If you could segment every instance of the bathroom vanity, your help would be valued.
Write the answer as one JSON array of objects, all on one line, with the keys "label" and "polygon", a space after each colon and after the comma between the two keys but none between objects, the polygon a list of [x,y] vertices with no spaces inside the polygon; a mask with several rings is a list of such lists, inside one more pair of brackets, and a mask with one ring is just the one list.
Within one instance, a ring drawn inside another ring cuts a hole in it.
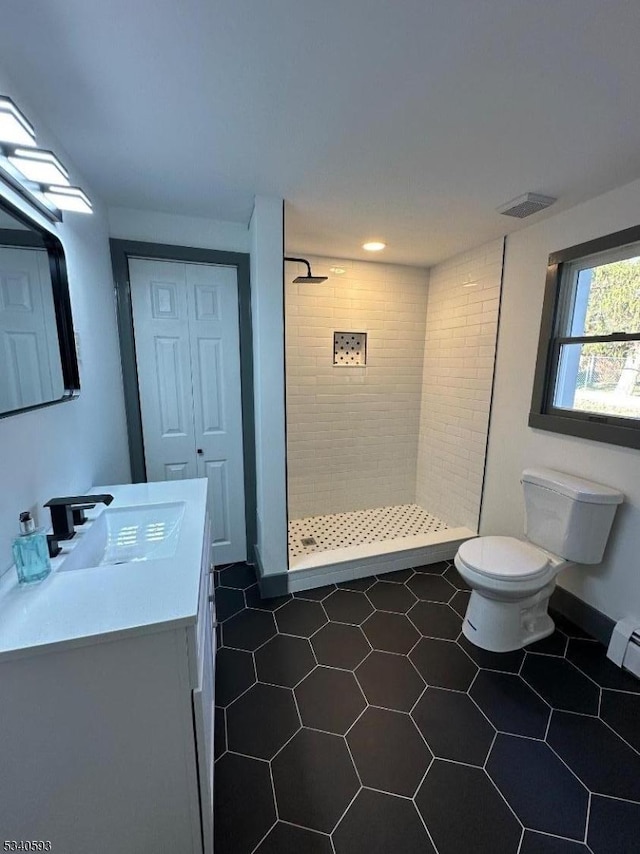
[{"label": "bathroom vanity", "polygon": [[0,840],[49,840],[51,851],[67,854],[168,854],[213,851],[213,759],[215,620],[208,517],[206,512],[207,480],[199,480],[100,487],[91,491],[115,496],[109,508],[98,507],[87,513],[89,519],[53,562],[50,577],[31,587],[19,587],[13,568],[0,581]]}]

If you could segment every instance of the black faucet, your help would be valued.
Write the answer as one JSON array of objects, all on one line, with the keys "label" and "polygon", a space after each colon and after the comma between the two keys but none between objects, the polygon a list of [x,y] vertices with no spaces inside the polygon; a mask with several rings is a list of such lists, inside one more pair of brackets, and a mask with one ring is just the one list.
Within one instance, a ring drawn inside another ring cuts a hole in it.
[{"label": "black faucet", "polygon": [[43,505],[50,508],[53,531],[52,539],[57,541],[71,539],[75,533],[74,525],[82,525],[86,521],[85,510],[93,508],[97,503],[108,505],[113,501],[113,496],[108,494],[95,494],[97,495],[61,497],[51,499]]}]

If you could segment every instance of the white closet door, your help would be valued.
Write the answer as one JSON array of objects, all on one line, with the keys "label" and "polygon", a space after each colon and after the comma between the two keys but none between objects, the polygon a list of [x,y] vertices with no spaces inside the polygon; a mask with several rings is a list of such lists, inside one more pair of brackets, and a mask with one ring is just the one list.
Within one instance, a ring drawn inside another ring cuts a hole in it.
[{"label": "white closet door", "polygon": [[47,253],[39,250],[0,246],[0,327],[2,375],[0,379],[0,408],[7,410],[34,405],[61,397],[64,390]]},{"label": "white closet door", "polygon": [[148,480],[164,480],[206,476],[209,483],[209,511],[212,522],[213,557],[217,564],[246,560],[246,549],[238,304],[236,268],[130,258],[129,266],[146,469]]},{"label": "white closet door", "polygon": [[208,477],[209,510],[212,523],[212,536],[216,563],[246,560],[246,537],[244,491],[239,327],[237,276],[236,268],[208,265],[186,264],[186,277],[189,300],[190,338],[195,431],[198,475]]}]

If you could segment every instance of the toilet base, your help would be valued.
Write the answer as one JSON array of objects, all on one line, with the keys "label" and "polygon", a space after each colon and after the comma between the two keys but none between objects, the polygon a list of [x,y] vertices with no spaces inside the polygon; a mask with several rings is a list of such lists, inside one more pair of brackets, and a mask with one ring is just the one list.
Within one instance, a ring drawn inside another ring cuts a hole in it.
[{"label": "toilet base", "polygon": [[547,611],[549,599],[555,587],[554,581],[533,595],[521,600],[502,601],[482,594],[473,589],[463,623],[462,631],[466,638],[476,646],[494,652],[507,652],[516,650],[535,642],[553,633],[555,626]]}]

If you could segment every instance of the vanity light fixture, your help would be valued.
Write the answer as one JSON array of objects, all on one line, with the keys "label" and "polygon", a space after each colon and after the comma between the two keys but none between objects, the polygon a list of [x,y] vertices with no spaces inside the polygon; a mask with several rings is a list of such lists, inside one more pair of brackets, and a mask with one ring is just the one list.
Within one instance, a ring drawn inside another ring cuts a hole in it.
[{"label": "vanity light fixture", "polygon": [[11,98],[4,96],[0,96],[0,142],[26,146],[35,146],[35,131],[33,127],[24,115],[18,108]]},{"label": "vanity light fixture", "polygon": [[92,203],[81,188],[72,186],[48,185],[44,185],[42,189],[45,197],[48,201],[64,211],[70,211],[89,214],[93,213]]},{"label": "vanity light fixture", "polygon": [[69,186],[69,173],[53,152],[35,148],[22,148],[16,147],[7,152],[7,159],[27,180],[42,184],[61,186]]},{"label": "vanity light fixture", "polygon": [[368,251],[376,252],[382,250],[386,247],[386,243],[379,241],[371,241],[365,242],[362,246],[362,248]]}]

